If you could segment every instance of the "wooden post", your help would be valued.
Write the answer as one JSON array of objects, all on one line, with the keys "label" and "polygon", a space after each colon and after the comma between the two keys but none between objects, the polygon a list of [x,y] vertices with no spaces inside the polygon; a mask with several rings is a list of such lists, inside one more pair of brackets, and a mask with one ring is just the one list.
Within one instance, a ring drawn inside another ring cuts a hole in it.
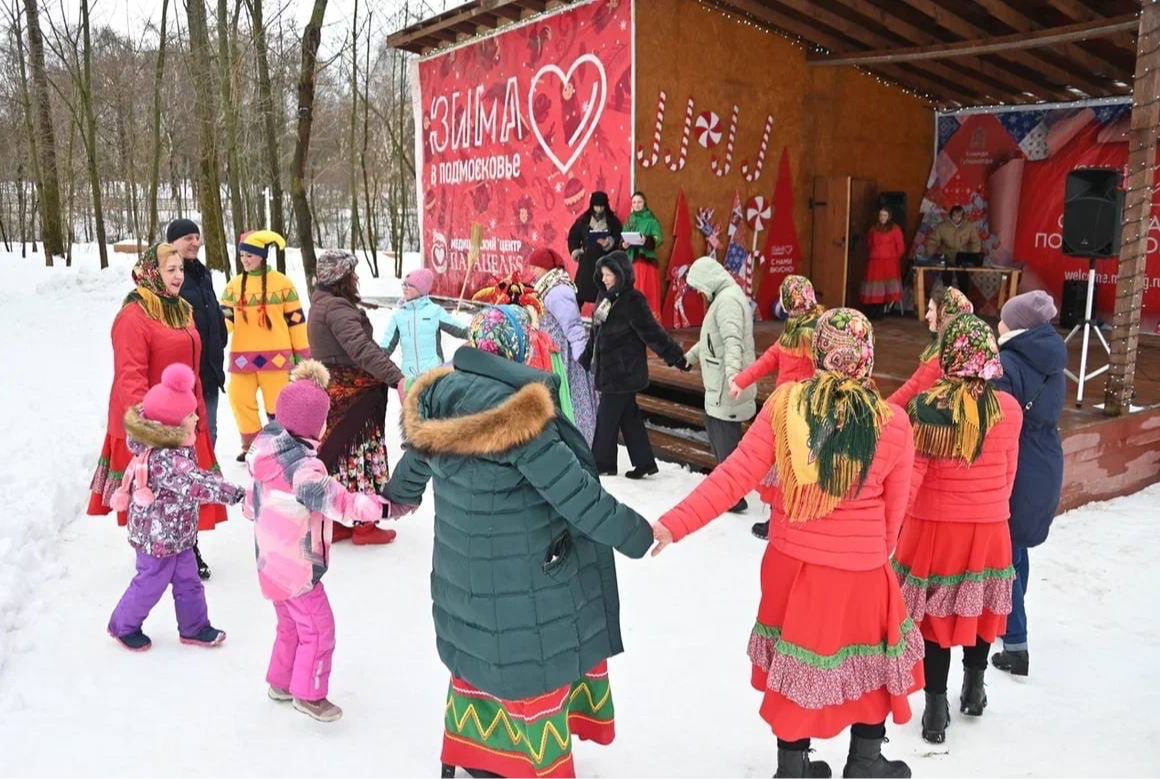
[{"label": "wooden post", "polygon": [[1110,370],[1105,389],[1105,415],[1116,416],[1128,412],[1135,393],[1135,375],[1143,293],[1146,280],[1146,250],[1155,179],[1157,131],[1160,126],[1160,0],[1142,0],[1134,81],[1125,202],[1122,230],[1120,262],[1116,293],[1111,342]]}]

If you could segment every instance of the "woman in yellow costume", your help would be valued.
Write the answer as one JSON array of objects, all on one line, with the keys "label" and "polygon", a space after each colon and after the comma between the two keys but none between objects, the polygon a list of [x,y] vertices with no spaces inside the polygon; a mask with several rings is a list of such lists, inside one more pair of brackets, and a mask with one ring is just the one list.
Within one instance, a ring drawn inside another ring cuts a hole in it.
[{"label": "woman in yellow costume", "polygon": [[268,267],[267,258],[271,245],[285,249],[285,239],[274,231],[261,230],[243,234],[238,246],[238,253],[244,272],[232,278],[224,290],[221,303],[228,330],[231,334],[228,368],[230,377],[227,393],[242,438],[242,451],[237,461],[243,461],[251,443],[262,427],[257,398],[260,389],[267,418],[273,419],[278,395],[288,383],[290,370],[301,361],[310,357],[305,315],[295,286],[287,276]]}]

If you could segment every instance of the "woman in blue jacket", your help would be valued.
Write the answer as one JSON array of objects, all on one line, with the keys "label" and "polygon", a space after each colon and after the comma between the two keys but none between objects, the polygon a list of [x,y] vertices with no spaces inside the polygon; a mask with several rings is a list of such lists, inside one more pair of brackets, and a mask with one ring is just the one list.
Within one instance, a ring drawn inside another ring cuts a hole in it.
[{"label": "woman in blue jacket", "polygon": [[1018,467],[1010,502],[1010,527],[1016,576],[1012,594],[1012,608],[1003,639],[1004,649],[991,657],[995,668],[1026,677],[1029,669],[1027,622],[1024,600],[1029,576],[1028,549],[1044,542],[1059,503],[1063,473],[1063,455],[1058,425],[1066,393],[1064,371],[1068,361],[1067,346],[1051,323],[1057,311],[1051,296],[1042,290],[1017,295],[1003,306],[998,330],[1003,376],[995,382],[996,387],[1012,394],[1023,407],[1024,414],[1019,446]]},{"label": "woman in blue jacket", "polygon": [[468,331],[452,314],[430,299],[429,294],[434,281],[434,274],[424,267],[408,274],[404,280],[404,295],[406,302],[396,311],[381,339],[381,345],[389,355],[398,347],[402,348],[401,368],[405,376],[404,382],[407,389],[414,380],[427,371],[440,366],[445,363],[440,336],[444,331],[456,338],[465,339]]}]

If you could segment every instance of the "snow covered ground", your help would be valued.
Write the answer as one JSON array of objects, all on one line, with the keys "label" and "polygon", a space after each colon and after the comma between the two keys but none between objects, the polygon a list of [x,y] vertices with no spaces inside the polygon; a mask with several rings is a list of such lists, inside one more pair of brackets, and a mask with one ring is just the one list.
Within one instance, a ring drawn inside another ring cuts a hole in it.
[{"label": "snow covered ground", "polygon": [[[215,573],[206,590],[213,622],[230,633],[226,645],[211,651],[178,645],[171,601],[163,600],[145,626],[155,645],[147,654],[126,653],[104,634],[108,615],[133,573],[133,554],[112,519],[83,517],[89,480],[103,434],[112,361],[107,337],[111,320],[129,286],[126,258],[109,271],[97,272],[92,254],[79,256],[74,269],[43,269],[38,262],[0,254],[0,410],[5,448],[0,487],[0,744],[0,775],[434,776],[438,768],[446,674],[435,653],[428,592],[431,508],[398,522],[398,542],[383,548],[336,547],[327,582],[339,630],[330,695],[347,713],[339,723],[323,726],[266,699],[263,677],[273,636],[274,612],[257,590],[249,523],[232,509],[230,522],[203,536],[202,548]],[[1158,486],[1133,496],[1076,510],[1058,519],[1049,543],[1032,554],[1032,675],[1022,683],[996,672],[989,673],[990,708],[979,721],[954,716],[946,745],[935,748],[919,739],[920,693],[911,698],[917,717],[905,726],[889,726],[888,755],[908,759],[916,776],[1139,776],[1160,774],[1160,612],[1151,596],[1160,590]],[[757,604],[757,575],[762,546],[748,534],[759,512],[728,516],[656,559],[619,560],[626,653],[611,662],[619,735],[612,747],[576,746],[577,769],[582,776],[770,776],[775,766],[775,742],[757,713],[759,696],[749,688],[745,647]],[[660,476],[642,485],[612,478],[609,489],[652,519],[694,487],[699,476],[664,465]],[[846,740],[815,743],[818,757],[842,769]],[[237,433],[225,404],[220,417],[222,455],[233,454]],[[397,294],[397,281],[366,284],[379,294]],[[226,457],[226,475],[241,480],[241,466]],[[952,669],[952,692],[960,681],[957,661]]]}]

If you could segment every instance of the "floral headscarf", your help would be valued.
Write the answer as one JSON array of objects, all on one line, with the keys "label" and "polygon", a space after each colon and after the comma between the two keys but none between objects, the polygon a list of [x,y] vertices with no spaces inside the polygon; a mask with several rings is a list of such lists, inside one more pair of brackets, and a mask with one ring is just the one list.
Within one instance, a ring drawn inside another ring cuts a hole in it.
[{"label": "floral headscarf", "polygon": [[782,308],[787,312],[788,318],[779,342],[784,350],[795,354],[808,355],[811,348],[810,343],[817,320],[824,308],[817,303],[815,291],[809,279],[799,275],[790,275],[785,278],[780,287],[780,297]]},{"label": "floral headscarf", "polygon": [[840,308],[825,312],[818,320],[813,345],[817,374],[807,381],[781,386],[772,397],[772,419],[776,440],[776,460],[782,487],[783,508],[791,522],[803,522],[829,515],[856,484],[859,489],[868,474],[883,425],[891,415],[871,379],[874,363],[872,326],[865,316],[854,309]]},{"label": "floral headscarf", "polygon": [[497,355],[518,363],[527,363],[530,350],[529,337],[530,317],[524,309],[514,305],[499,305],[486,307],[473,318],[468,328],[468,344],[482,351]]},{"label": "floral headscarf", "polygon": [[481,289],[472,296],[472,301],[496,305],[512,305],[522,307],[530,317],[533,327],[538,327],[538,322],[544,311],[541,299],[532,283],[522,278],[518,270],[497,281],[490,286]]},{"label": "floral headscarf", "polygon": [[159,243],[151,246],[142,254],[132,270],[131,275],[136,288],[125,300],[125,304],[138,303],[150,317],[176,329],[182,329],[188,326],[192,319],[192,306],[179,295],[169,292],[162,278],[160,268],[160,258],[169,256],[177,251],[170,243]]},{"label": "floral headscarf", "polygon": [[969,314],[974,312],[973,305],[963,292],[953,287],[945,287],[944,296],[936,311],[936,331],[932,336],[932,340],[919,358],[923,363],[937,358],[939,354],[940,343],[942,335],[950,321],[962,314]]},{"label": "floral headscarf", "polygon": [[996,392],[990,382],[1003,374],[995,336],[987,324],[973,314],[963,314],[950,321],[943,333],[939,358],[944,376],[930,389],[914,398],[907,408],[912,421],[917,451],[933,458],[958,459],[969,465],[980,455],[987,431],[1003,417]]}]

